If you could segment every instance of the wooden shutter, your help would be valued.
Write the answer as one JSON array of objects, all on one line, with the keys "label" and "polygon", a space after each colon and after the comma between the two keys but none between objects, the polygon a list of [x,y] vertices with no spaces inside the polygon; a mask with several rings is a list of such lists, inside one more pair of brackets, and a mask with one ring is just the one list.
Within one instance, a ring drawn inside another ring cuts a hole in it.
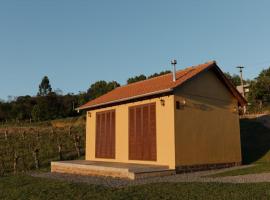
[{"label": "wooden shutter", "polygon": [[138,106],[130,107],[129,110],[129,160],[141,160],[156,161],[156,106],[154,102],[150,104],[146,104]]},{"label": "wooden shutter", "polygon": [[115,158],[115,110],[108,110],[110,111],[98,112],[96,114],[96,139],[95,154],[96,158]]}]

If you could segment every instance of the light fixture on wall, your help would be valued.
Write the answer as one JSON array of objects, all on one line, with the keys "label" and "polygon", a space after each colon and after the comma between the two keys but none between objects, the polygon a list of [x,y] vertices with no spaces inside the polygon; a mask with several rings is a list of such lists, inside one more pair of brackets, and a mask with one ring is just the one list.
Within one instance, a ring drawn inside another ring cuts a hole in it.
[{"label": "light fixture on wall", "polygon": [[87,112],[89,119],[91,116],[91,112]]},{"label": "light fixture on wall", "polygon": [[233,109],[233,113],[238,113],[238,109],[237,106],[234,106]]},{"label": "light fixture on wall", "polygon": [[181,110],[179,109],[183,109],[186,104],[186,100],[184,99],[179,100],[181,101],[176,101],[176,109]]},{"label": "light fixture on wall", "polygon": [[184,99],[183,98],[180,102],[181,105],[184,106],[186,105],[186,100]]},{"label": "light fixture on wall", "polygon": [[165,106],[165,100],[164,99],[160,99],[161,106]]}]

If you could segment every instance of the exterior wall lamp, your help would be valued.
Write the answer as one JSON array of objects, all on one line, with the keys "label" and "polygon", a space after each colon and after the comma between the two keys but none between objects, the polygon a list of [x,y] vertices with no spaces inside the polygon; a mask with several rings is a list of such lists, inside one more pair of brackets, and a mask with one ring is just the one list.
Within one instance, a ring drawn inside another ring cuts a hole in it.
[{"label": "exterior wall lamp", "polygon": [[91,112],[89,112],[87,113],[89,118],[91,117]]},{"label": "exterior wall lamp", "polygon": [[186,100],[184,99],[183,98],[180,102],[181,106],[185,106],[186,104]]},{"label": "exterior wall lamp", "polygon": [[237,106],[234,106],[233,109],[233,113],[238,113],[238,109]]},{"label": "exterior wall lamp", "polygon": [[160,99],[161,106],[165,106],[165,100],[164,99]]},{"label": "exterior wall lamp", "polygon": [[184,99],[179,100],[181,101],[176,101],[176,109],[181,110],[179,109],[183,109],[186,104],[186,100]]}]

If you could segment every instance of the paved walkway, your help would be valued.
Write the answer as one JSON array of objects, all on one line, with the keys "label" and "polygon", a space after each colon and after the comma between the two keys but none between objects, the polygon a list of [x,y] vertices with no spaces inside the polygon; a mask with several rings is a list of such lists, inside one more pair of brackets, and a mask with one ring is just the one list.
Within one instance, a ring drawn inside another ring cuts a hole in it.
[{"label": "paved walkway", "polygon": [[270,173],[251,174],[245,175],[234,176],[220,177],[212,178],[207,176],[222,172],[229,171],[237,169],[241,169],[254,166],[251,165],[247,166],[242,166],[224,169],[207,171],[175,175],[162,177],[157,177],[141,179],[132,181],[132,180],[121,179],[108,177],[88,176],[84,176],[65,174],[53,173],[47,172],[49,173],[36,173],[31,175],[35,177],[50,178],[60,180],[75,182],[80,182],[84,183],[102,185],[110,187],[122,187],[136,185],[146,184],[150,183],[171,182],[211,182],[234,183],[251,183],[266,182],[270,182]]}]

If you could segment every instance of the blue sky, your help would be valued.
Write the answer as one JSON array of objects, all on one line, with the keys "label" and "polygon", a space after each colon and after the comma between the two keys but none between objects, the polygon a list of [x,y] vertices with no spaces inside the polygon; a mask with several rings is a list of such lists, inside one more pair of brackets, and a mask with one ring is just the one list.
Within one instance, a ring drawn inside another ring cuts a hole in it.
[{"label": "blue sky", "polygon": [[270,28],[269,24],[270,14],[269,10],[270,1],[234,0],[221,1],[215,0],[189,0],[185,1],[177,0],[112,0],[87,0],[61,0],[0,0],[0,98],[7,99],[8,95],[16,96],[29,94],[34,96],[37,92],[38,85],[44,75],[48,75],[54,89],[60,88],[64,93],[71,92],[85,91],[93,82],[103,79],[108,81],[115,80],[124,85],[126,78],[143,73],[147,75],[171,68],[170,61],[173,57],[178,60],[178,69],[212,60],[216,60],[223,71],[237,73],[236,65],[245,65],[244,76],[248,78],[253,78],[264,68],[270,66]]}]

